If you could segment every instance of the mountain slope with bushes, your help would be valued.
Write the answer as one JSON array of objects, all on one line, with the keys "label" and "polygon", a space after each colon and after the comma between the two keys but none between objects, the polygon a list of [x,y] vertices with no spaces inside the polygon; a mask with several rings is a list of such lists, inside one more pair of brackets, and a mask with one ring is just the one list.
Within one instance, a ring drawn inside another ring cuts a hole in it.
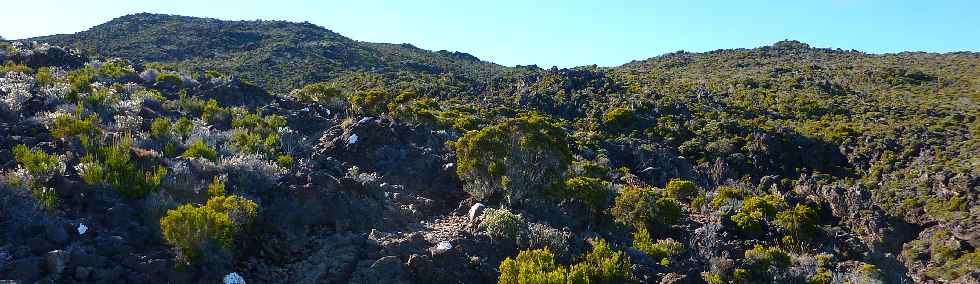
[{"label": "mountain slope with bushes", "polygon": [[214,282],[241,278],[253,283],[541,283],[969,283],[980,281],[980,137],[980,54],[968,52],[875,54],[813,47],[792,40],[758,48],[672,53],[609,68],[591,66],[544,69],[533,66],[502,67],[462,53],[428,51],[405,45],[357,42],[308,23],[220,20],[138,13],[119,18],[85,32],[32,39],[47,43],[0,42],[0,134],[0,196],[0,279],[61,282]]}]

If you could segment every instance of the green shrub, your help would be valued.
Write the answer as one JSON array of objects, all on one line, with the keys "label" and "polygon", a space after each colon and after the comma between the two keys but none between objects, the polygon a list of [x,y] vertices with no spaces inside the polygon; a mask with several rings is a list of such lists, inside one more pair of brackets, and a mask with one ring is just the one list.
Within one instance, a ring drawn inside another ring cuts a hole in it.
[{"label": "green shrub", "polygon": [[52,177],[58,175],[64,175],[65,165],[57,155],[49,154],[40,149],[32,150],[25,145],[19,144],[12,149],[15,160],[22,166],[30,172],[32,176],[41,182],[45,182]]},{"label": "green shrub", "polygon": [[152,123],[150,129],[150,134],[153,138],[162,140],[166,140],[170,138],[172,131],[172,124],[169,118],[163,117],[157,117]]},{"label": "green shrub", "polygon": [[977,271],[980,271],[980,251],[977,251],[974,247],[974,251],[964,254],[958,258],[952,259],[944,263],[940,269],[931,269],[926,273],[929,275],[935,275],[939,278],[952,281],[957,279],[964,275]]},{"label": "green shrub", "polygon": [[102,174],[102,180],[98,183],[104,183],[128,197],[140,197],[145,196],[148,192],[158,190],[161,180],[167,173],[167,169],[163,166],[159,166],[154,170],[143,170],[137,167],[136,163],[132,158],[131,147],[132,139],[127,137],[116,143],[95,148],[92,153],[96,161],[89,161],[93,164],[96,164]]},{"label": "green shrub", "polygon": [[557,263],[553,254],[549,248],[521,251],[516,258],[506,258],[499,266],[500,275],[497,282],[503,284],[534,283],[574,284],[581,283],[628,283],[636,281],[631,272],[631,264],[629,258],[622,252],[612,250],[608,243],[602,240],[598,240],[593,243],[593,248],[591,252],[583,256],[581,260],[569,268]]},{"label": "green shrub", "polygon": [[819,222],[819,216],[816,210],[809,206],[804,204],[797,204],[795,207],[781,211],[776,216],[775,222],[786,230],[786,232],[796,240],[801,241],[805,239],[809,239],[812,234],[816,233]]},{"label": "green shrub", "polygon": [[629,187],[617,196],[611,211],[614,218],[619,223],[637,228],[652,228],[656,226],[668,226],[676,223],[681,214],[681,206],[677,201],[671,198],[661,196],[661,194],[648,187]]},{"label": "green shrub", "polygon": [[732,200],[742,200],[748,193],[744,190],[739,188],[724,186],[718,187],[718,193],[712,198],[711,203],[712,208],[717,210],[726,205],[730,205]]},{"label": "green shrub", "polygon": [[157,76],[156,81],[157,84],[164,84],[165,86],[178,87],[182,85],[182,81],[181,77],[177,74],[171,73],[162,73]]},{"label": "green shrub", "polygon": [[742,207],[738,212],[730,217],[735,224],[740,229],[746,232],[758,232],[763,229],[764,225],[775,216],[777,209],[783,206],[783,202],[779,197],[769,194],[761,196],[751,196],[744,199]]},{"label": "green shrub", "polygon": [[697,186],[692,182],[687,180],[679,179],[674,178],[669,181],[665,188],[667,195],[681,201],[687,201],[698,193],[697,190]]},{"label": "green shrub", "polygon": [[458,161],[457,174],[465,182],[464,189],[477,200],[484,201],[500,196],[510,203],[516,203],[533,194],[559,181],[571,160],[571,156],[565,132],[552,119],[536,114],[531,114],[509,119],[477,131],[470,131],[454,143]]},{"label": "green shrub", "polygon": [[251,226],[257,214],[258,205],[249,199],[233,195],[218,195],[210,198],[204,206],[215,211],[226,214],[234,226],[234,232],[240,232]]},{"label": "green shrub", "polygon": [[236,196],[216,196],[208,200],[207,205],[198,207],[189,204],[167,211],[166,215],[160,219],[160,226],[165,241],[177,250],[178,258],[182,263],[189,263],[197,260],[210,249],[219,249],[230,250],[235,237],[246,229],[253,222],[259,206],[250,200]]},{"label": "green shrub", "polygon": [[353,110],[356,113],[364,115],[379,115],[384,113],[387,109],[387,105],[389,98],[384,89],[380,88],[373,88],[368,90],[355,92],[350,98],[350,102]]},{"label": "green shrub", "polygon": [[644,228],[639,228],[634,231],[633,238],[633,247],[661,263],[669,263],[669,258],[677,255],[683,252],[683,244],[672,239],[664,239],[654,242],[648,230]]},{"label": "green shrub", "polygon": [[751,249],[745,251],[744,256],[743,268],[736,269],[733,277],[735,282],[758,281],[772,280],[774,276],[772,272],[784,271],[791,264],[791,259],[788,253],[781,249],[776,247],[764,247],[760,245],[756,245]]},{"label": "green shrub", "polygon": [[217,176],[215,176],[211,182],[208,187],[208,193],[209,197],[223,196],[226,194],[225,185],[225,180]]},{"label": "green shrub", "polygon": [[303,88],[291,93],[292,97],[300,101],[317,103],[325,106],[335,111],[346,109],[349,105],[347,96],[345,96],[340,88],[331,83],[321,82],[322,83],[317,83],[305,85]]},{"label": "green shrub", "polygon": [[257,153],[262,150],[263,142],[262,136],[258,132],[253,132],[238,128],[240,129],[236,129],[232,135],[231,140],[229,141],[233,148],[242,153]]},{"label": "green shrub", "polygon": [[5,61],[4,65],[0,66],[0,73],[5,74],[9,72],[16,72],[28,74],[34,73],[34,70],[27,66],[21,64],[17,64],[12,61]]},{"label": "green shrub", "polygon": [[101,131],[96,120],[96,116],[91,116],[81,119],[71,115],[64,114],[55,118],[54,122],[50,130],[51,135],[57,138],[63,138],[77,136],[85,140],[95,138]]},{"label": "green shrub", "polygon": [[223,214],[208,207],[197,207],[187,204],[172,210],[168,210],[166,214],[160,221],[160,227],[165,241],[176,249],[179,260],[183,263],[190,263],[200,258],[205,251],[206,247],[215,246],[228,249],[231,245],[233,225],[227,214]]},{"label": "green shrub", "polygon": [[526,223],[521,215],[512,213],[512,212],[506,209],[488,209],[480,216],[480,228],[485,231],[488,236],[492,239],[515,239],[523,232],[526,227]]},{"label": "green shrub", "polygon": [[617,107],[609,110],[603,114],[603,123],[612,130],[615,131],[624,130],[630,128],[636,121],[636,117],[635,113],[632,109],[624,107]]},{"label": "green shrub", "polygon": [[230,116],[230,111],[227,109],[221,107],[216,100],[210,99],[201,106],[201,118],[205,121],[210,124],[218,124],[227,123]]},{"label": "green shrub", "polygon": [[181,140],[187,139],[190,135],[193,129],[193,124],[191,120],[185,117],[180,117],[182,118],[178,119],[173,128],[176,133],[181,137]]},{"label": "green shrub", "polygon": [[36,80],[36,84],[40,86],[51,86],[55,84],[55,79],[51,68],[47,67],[41,67],[36,70],[36,74],[35,76]]},{"label": "green shrub", "polygon": [[568,269],[555,261],[554,255],[548,248],[520,251],[516,259],[507,257],[500,265],[499,270],[501,274],[498,279],[498,283],[503,284],[545,283],[556,284],[560,284],[571,283],[568,280]]},{"label": "green shrub", "polygon": [[182,156],[190,158],[204,158],[213,161],[217,159],[217,151],[205,143],[201,140],[194,140],[183,153]]},{"label": "green shrub", "polygon": [[606,181],[597,178],[583,177],[574,177],[569,179],[565,180],[562,195],[567,199],[577,200],[586,206],[591,212],[593,216],[599,216],[607,207],[610,201],[610,183]]},{"label": "green shrub", "polygon": [[283,155],[278,155],[275,160],[278,165],[286,169],[288,169],[292,168],[294,161],[292,156],[285,154],[281,154]]},{"label": "green shrub", "polygon": [[607,242],[601,239],[593,242],[592,251],[584,256],[580,262],[573,265],[569,270],[569,281],[572,283],[626,283],[634,281],[631,271],[631,263],[628,256],[624,253],[620,251],[614,251]]}]

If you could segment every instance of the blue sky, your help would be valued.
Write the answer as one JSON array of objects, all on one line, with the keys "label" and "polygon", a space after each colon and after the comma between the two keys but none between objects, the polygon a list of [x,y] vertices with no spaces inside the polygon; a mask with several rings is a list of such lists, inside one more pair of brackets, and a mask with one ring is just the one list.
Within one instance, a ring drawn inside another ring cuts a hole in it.
[{"label": "blue sky", "polygon": [[381,1],[367,0],[345,1],[315,1],[176,0],[142,1],[63,0],[59,1],[21,0],[3,4],[5,12],[0,12],[0,36],[11,39],[61,33],[74,33],[125,14],[140,12],[152,12],[240,20],[258,19],[308,21],[357,40],[376,42],[409,43],[425,49],[463,51],[507,66],[536,64],[545,68],[552,66],[567,67],[592,64],[614,66],[678,50],[705,51],[723,48],[758,47],[785,39],[797,39],[813,46],[852,49],[875,53],[907,51],[980,51],[980,1],[971,0],[895,1],[849,0],[800,1],[640,1],[614,0],[596,1],[510,0],[488,1]]}]

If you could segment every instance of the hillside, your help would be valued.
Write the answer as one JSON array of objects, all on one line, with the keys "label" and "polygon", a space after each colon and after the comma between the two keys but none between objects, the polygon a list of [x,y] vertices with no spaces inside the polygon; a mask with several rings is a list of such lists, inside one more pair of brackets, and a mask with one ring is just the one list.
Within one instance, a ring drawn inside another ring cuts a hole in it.
[{"label": "hillside", "polygon": [[224,21],[212,19],[154,14],[135,14],[121,17],[76,34],[47,36],[30,39],[107,56],[125,58],[142,61],[174,64],[187,71],[213,70],[237,74],[273,91],[285,92],[308,83],[323,81],[351,71],[365,71],[394,74],[402,71],[430,75],[448,76],[461,80],[480,80],[493,68],[502,67],[481,61],[473,56],[461,53],[425,51],[407,44],[400,45],[358,42],[313,24],[276,21]]},{"label": "hillside", "polygon": [[530,280],[556,283],[976,283],[980,278],[980,56],[973,52],[872,54],[851,50],[816,48],[789,39],[759,48],[671,53],[610,68],[541,69],[534,66],[503,67],[462,53],[421,50],[410,45],[357,42],[312,24],[262,21],[232,21],[136,13],[79,33],[31,39],[45,43],[0,42],[0,134],[0,196],[0,279],[61,282],[216,282],[242,276],[249,283],[525,283]]}]

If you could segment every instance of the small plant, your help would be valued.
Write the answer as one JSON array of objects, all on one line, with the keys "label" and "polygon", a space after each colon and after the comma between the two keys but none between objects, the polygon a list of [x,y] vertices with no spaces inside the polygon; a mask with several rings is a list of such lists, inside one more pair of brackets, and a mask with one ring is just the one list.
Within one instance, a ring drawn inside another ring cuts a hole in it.
[{"label": "small plant", "polygon": [[356,92],[350,97],[350,102],[355,113],[366,115],[379,115],[385,113],[389,98],[384,89],[380,88],[373,88],[368,90]]},{"label": "small plant", "polygon": [[746,250],[744,254],[745,258],[744,267],[736,270],[733,276],[736,282],[741,282],[749,280],[754,280],[773,279],[774,275],[773,272],[783,271],[790,265],[791,259],[788,253],[781,249],[776,247],[766,247],[759,245],[755,245],[752,249]]},{"label": "small plant", "polygon": [[222,177],[215,176],[211,182],[208,187],[208,195],[211,197],[223,196],[226,194],[225,185],[225,181]]},{"label": "small plant", "polygon": [[599,216],[607,207],[610,200],[610,183],[597,178],[581,177],[576,177],[565,180],[564,185],[564,190],[562,194],[567,199],[573,199],[578,201],[585,205],[591,212],[593,216]]},{"label": "small plant", "polygon": [[506,209],[488,209],[485,213],[481,215],[480,228],[484,230],[489,237],[496,240],[505,239],[515,239],[523,232],[526,227],[523,217],[519,214],[515,214]]},{"label": "small plant", "polygon": [[217,154],[216,150],[212,148],[201,140],[194,140],[184,152],[182,156],[190,158],[204,158],[213,161],[217,160]]},{"label": "small plant", "polygon": [[628,283],[634,281],[631,271],[631,263],[629,257],[622,252],[613,250],[606,241],[599,239],[592,243],[592,251],[585,255],[580,262],[573,265],[569,270],[569,282],[574,283]]},{"label": "small plant", "polygon": [[235,196],[217,196],[208,200],[207,205],[200,207],[188,204],[168,211],[160,221],[160,227],[165,241],[176,249],[179,260],[186,264],[197,260],[210,249],[231,250],[235,236],[244,231],[254,220],[258,207],[255,203],[250,200]]},{"label": "small plant", "polygon": [[190,136],[192,132],[194,127],[193,122],[189,119],[185,117],[180,117],[182,118],[178,119],[174,125],[173,130],[180,136],[181,140],[185,140]]},{"label": "small plant", "polygon": [[809,206],[804,204],[798,204],[794,207],[780,212],[776,215],[775,223],[784,228],[789,236],[792,236],[795,240],[800,241],[807,239],[816,232],[819,221],[819,216],[816,210]]},{"label": "small plant", "polygon": [[292,156],[285,154],[281,154],[283,155],[278,155],[276,158],[276,164],[286,169],[288,169],[292,168],[294,161]]},{"label": "small plant", "polygon": [[666,194],[671,197],[681,201],[688,201],[697,194],[697,186],[692,182],[687,180],[679,179],[674,178],[669,181],[665,188]]},{"label": "small plant", "polygon": [[64,174],[65,165],[57,155],[48,154],[41,150],[31,150],[26,145],[20,144],[12,149],[15,160],[26,169],[38,182],[43,183],[48,181],[51,177]]},{"label": "small plant", "polygon": [[615,251],[603,240],[598,240],[593,243],[592,251],[582,257],[579,262],[569,267],[557,263],[551,250],[546,248],[521,251],[516,258],[506,258],[499,266],[500,275],[497,283],[506,284],[531,283],[553,283],[557,284],[590,283],[629,283],[635,281],[631,271],[632,264],[629,259],[623,252]]},{"label": "small plant", "polygon": [[726,186],[722,186],[718,188],[718,193],[711,200],[711,207],[717,210],[723,209],[723,207],[727,205],[731,205],[733,200],[741,200],[748,194],[745,190],[738,188]]},{"label": "small plant", "polygon": [[159,117],[154,120],[151,125],[150,129],[150,133],[151,137],[165,141],[171,138],[172,132],[172,124],[169,118],[163,117]]},{"label": "small plant", "polygon": [[201,257],[206,247],[215,246],[228,249],[231,245],[233,225],[227,214],[223,214],[207,207],[198,207],[188,204],[168,211],[160,221],[160,227],[165,241],[176,249],[179,260],[183,263],[190,263]]},{"label": "small plant", "polygon": [[661,196],[661,194],[648,187],[629,187],[622,192],[615,200],[611,212],[615,220],[620,223],[626,225],[636,228],[650,228],[654,226],[667,226],[676,223],[681,214],[681,206],[677,201],[671,198]]},{"label": "small plant", "polygon": [[736,226],[740,229],[746,232],[758,232],[763,229],[765,224],[774,217],[778,209],[783,206],[783,202],[779,197],[769,194],[761,196],[752,196],[745,198],[741,209],[729,218],[736,224]]},{"label": "small plant", "polygon": [[623,107],[619,107],[608,110],[603,116],[603,123],[614,131],[624,130],[630,128],[630,126],[636,122],[636,117],[635,112],[631,109]]},{"label": "small plant", "polygon": [[93,155],[97,161],[89,161],[90,165],[97,164],[102,174],[102,179],[100,183],[108,184],[114,189],[127,196],[132,198],[145,196],[148,192],[154,191],[158,189],[162,178],[168,173],[165,167],[159,166],[152,170],[144,170],[137,167],[137,163],[132,159],[131,146],[132,141],[131,138],[126,137],[118,142],[105,146],[96,147],[92,149]]},{"label": "small plant", "polygon": [[96,121],[96,116],[89,116],[83,119],[68,114],[64,114],[55,118],[54,122],[50,129],[51,135],[57,138],[64,138],[77,136],[85,140],[97,137],[97,135],[101,132]]},{"label": "small plant", "polygon": [[234,195],[218,195],[210,198],[205,206],[215,211],[226,214],[234,226],[234,232],[240,232],[251,226],[257,214],[258,206],[256,203],[248,199]]},{"label": "small plant", "polygon": [[251,154],[257,153],[263,149],[263,141],[262,136],[258,133],[239,128],[235,130],[229,142],[233,148],[239,151],[240,153]]},{"label": "small plant", "polygon": [[672,239],[664,239],[654,242],[648,230],[644,228],[638,228],[633,235],[633,247],[661,263],[665,262],[669,263],[669,258],[677,255],[683,252],[684,246],[679,242]]},{"label": "small plant", "polygon": [[553,254],[550,249],[545,248],[523,251],[521,251],[516,258],[508,258],[501,262],[499,269],[501,274],[498,279],[498,283],[503,284],[542,283],[552,283],[559,284],[570,283],[568,280],[568,269],[556,262]]},{"label": "small plant", "polygon": [[155,80],[157,84],[162,84],[165,86],[177,87],[181,86],[183,82],[180,75],[172,73],[162,73],[157,76]]}]

